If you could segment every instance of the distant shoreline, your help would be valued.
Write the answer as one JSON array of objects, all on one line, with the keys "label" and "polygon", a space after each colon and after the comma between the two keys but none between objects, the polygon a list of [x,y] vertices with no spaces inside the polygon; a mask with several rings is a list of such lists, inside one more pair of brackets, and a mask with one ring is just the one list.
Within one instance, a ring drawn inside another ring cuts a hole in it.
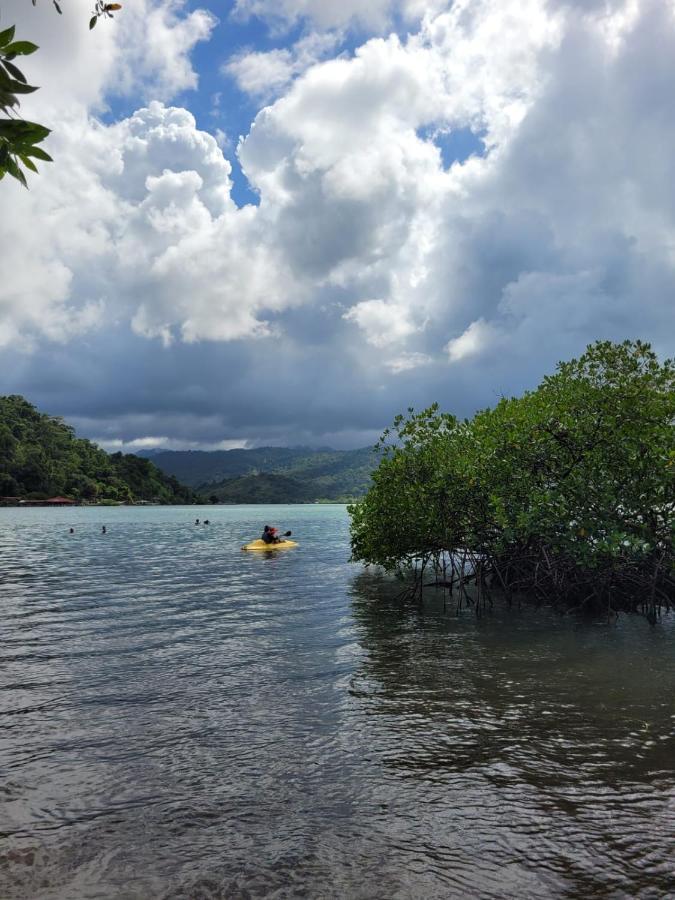
[{"label": "distant shoreline", "polygon": [[247,506],[258,506],[262,507],[277,506],[282,507],[295,506],[299,507],[308,506],[350,506],[354,501],[334,501],[281,502],[259,502],[255,501],[236,503],[226,503],[212,504],[207,502],[191,504],[181,504],[177,503],[159,504],[150,503],[110,504],[75,503],[71,505],[50,505],[30,502],[13,504],[9,503],[0,503],[0,509],[35,509],[48,510],[101,509],[161,508],[165,509],[178,507],[187,509],[206,508],[210,509],[242,507]]}]

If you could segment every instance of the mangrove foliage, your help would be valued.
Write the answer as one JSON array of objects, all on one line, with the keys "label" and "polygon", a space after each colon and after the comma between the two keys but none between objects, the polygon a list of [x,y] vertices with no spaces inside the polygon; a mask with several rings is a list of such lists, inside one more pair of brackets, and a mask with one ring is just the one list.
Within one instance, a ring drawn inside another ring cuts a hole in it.
[{"label": "mangrove foliage", "polygon": [[411,591],[419,596],[426,580],[441,582],[460,601],[483,606],[497,589],[509,599],[526,596],[567,609],[642,612],[653,620],[675,600],[674,532],[675,528],[675,366],[673,360],[660,361],[648,344],[597,342],[578,359],[563,363],[533,391],[498,403],[463,422],[433,406],[422,412],[399,416],[380,441],[380,461],[367,496],[350,507],[353,558],[411,578]]}]

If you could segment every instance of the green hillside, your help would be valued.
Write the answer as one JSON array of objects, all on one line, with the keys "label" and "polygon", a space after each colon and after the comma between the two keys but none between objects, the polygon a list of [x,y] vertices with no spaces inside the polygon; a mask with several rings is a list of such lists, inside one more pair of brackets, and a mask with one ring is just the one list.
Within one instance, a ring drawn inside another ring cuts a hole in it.
[{"label": "green hillside", "polygon": [[194,492],[163,472],[149,460],[134,455],[108,454],[88,440],[76,437],[74,430],[61,419],[40,412],[21,396],[0,396],[0,498],[43,499],[55,496],[65,496],[76,500],[133,502],[141,500],[165,503],[193,503],[196,497]]},{"label": "green hillside", "polygon": [[280,467],[277,472],[294,478],[303,482],[310,489],[314,499],[338,499],[359,497],[365,494],[371,483],[371,474],[377,464],[376,456],[371,447],[350,451],[322,451],[308,454],[296,460],[290,465]]},{"label": "green hillside", "polygon": [[224,451],[140,451],[139,456],[149,459],[164,472],[178,478],[182,483],[195,487],[218,483],[229,479],[292,468],[295,461],[303,458],[313,452],[307,448],[264,447],[252,449],[236,449]]},{"label": "green hillside", "polygon": [[345,501],[364,495],[370,484],[371,473],[377,464],[376,456],[371,448],[346,451],[322,450],[314,451],[303,448],[258,448],[250,450],[217,451],[212,453],[195,451],[165,451],[153,454],[150,458],[166,472],[179,477],[182,481],[195,487],[203,496],[227,503],[272,503],[311,502],[319,500]]},{"label": "green hillside", "polygon": [[263,473],[256,475],[249,475],[224,481],[216,488],[211,490],[210,496],[215,495],[220,502],[245,504],[290,503],[310,502],[316,499],[311,491],[301,481],[278,474]]}]

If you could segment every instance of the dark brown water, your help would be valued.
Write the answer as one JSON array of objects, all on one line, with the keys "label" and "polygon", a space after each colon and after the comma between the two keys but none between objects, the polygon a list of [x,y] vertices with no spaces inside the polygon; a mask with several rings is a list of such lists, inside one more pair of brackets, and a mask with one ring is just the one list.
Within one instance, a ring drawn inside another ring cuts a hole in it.
[{"label": "dark brown water", "polygon": [[[584,623],[543,612],[497,610],[478,622],[470,611],[458,617],[430,598],[425,610],[403,608],[393,599],[398,588],[349,564],[345,508],[312,506],[279,508],[24,510],[0,510],[0,898],[172,898],[324,897],[383,898],[486,897],[675,898],[675,623],[669,619],[652,628],[640,619],[620,618],[617,624]],[[242,554],[237,548],[268,520],[294,531],[302,546],[270,557]],[[206,514],[213,521],[209,529],[191,524]]]}]

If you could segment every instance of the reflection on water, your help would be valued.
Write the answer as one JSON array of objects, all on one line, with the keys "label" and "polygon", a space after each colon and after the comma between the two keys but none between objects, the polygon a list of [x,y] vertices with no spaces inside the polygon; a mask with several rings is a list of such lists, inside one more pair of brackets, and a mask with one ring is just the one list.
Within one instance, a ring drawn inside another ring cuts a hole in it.
[{"label": "reflection on water", "polygon": [[[348,564],[347,518],[343,507],[210,508],[211,528],[194,528],[195,509],[0,510],[0,587],[3,607],[0,675],[0,897],[21,898],[460,897],[665,897],[675,895],[675,630],[670,619],[652,629],[644,621],[624,618],[611,625],[582,623],[541,611],[496,609],[479,621],[469,610],[458,616],[429,594],[422,609],[397,602],[399,586]],[[277,554],[242,554],[239,548],[265,520],[293,530],[300,547]],[[109,534],[99,535],[104,513]]]},{"label": "reflection on water", "polygon": [[639,896],[667,896],[675,889],[673,841],[675,830],[675,731],[673,626],[654,630],[641,621],[623,619],[618,626],[579,624],[541,612],[496,610],[487,620],[457,619],[444,614],[440,598],[425,609],[409,608],[402,612],[391,587],[366,577],[356,580],[354,609],[367,655],[356,674],[352,689],[372,721],[369,731],[373,750],[384,766],[395,771],[417,808],[436,808],[435,851],[446,852],[448,863],[461,847],[457,892],[461,886],[482,896]]}]

